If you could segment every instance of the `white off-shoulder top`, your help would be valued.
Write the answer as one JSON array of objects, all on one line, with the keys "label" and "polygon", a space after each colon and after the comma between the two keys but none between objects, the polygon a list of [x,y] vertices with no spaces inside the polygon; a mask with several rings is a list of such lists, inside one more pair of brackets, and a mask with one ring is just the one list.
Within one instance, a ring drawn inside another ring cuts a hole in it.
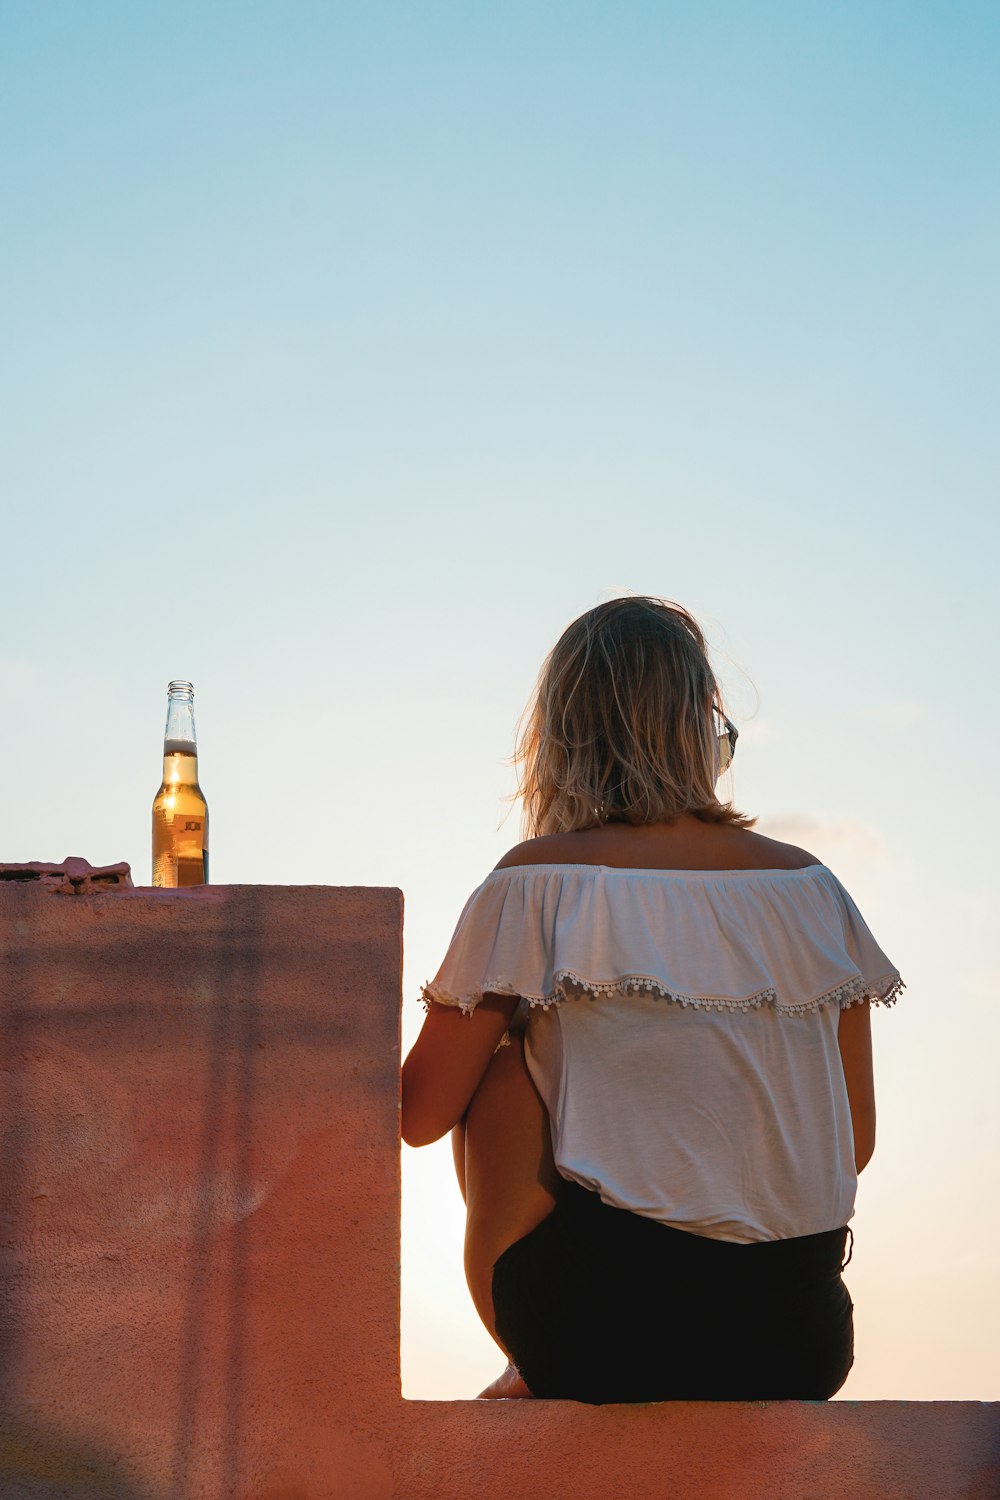
[{"label": "white off-shoulder top", "polygon": [[852,1217],[857,1183],[852,1126],[837,1037],[840,1008],[865,1001],[890,1004],[904,986],[841,884],[823,864],[792,870],[671,871],[586,865],[529,865],[495,870],[469,898],[438,974],[422,988],[425,1001],[473,1010],[487,993],[522,997],[526,1063],[550,1116],[555,1163],[561,1175],[599,1193],[604,1201],[690,1232],[737,1243],[795,1237],[840,1227]]}]

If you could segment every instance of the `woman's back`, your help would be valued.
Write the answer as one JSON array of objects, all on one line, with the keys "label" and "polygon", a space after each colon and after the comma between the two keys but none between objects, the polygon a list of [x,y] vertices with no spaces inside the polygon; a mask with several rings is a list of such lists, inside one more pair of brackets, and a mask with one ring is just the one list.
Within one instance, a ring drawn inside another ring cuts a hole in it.
[{"label": "woman's back", "polygon": [[605,829],[529,841],[511,852],[471,898],[428,998],[472,1008],[486,995],[524,997],[526,1063],[550,1117],[556,1168],[563,1177],[596,1191],[606,1203],[709,1237],[744,1242],[812,1235],[846,1223],[853,1212],[856,1177],[849,1091],[839,1048],[840,1006],[869,998],[890,999],[899,979],[832,873],[803,851],[743,831],[702,827]]}]

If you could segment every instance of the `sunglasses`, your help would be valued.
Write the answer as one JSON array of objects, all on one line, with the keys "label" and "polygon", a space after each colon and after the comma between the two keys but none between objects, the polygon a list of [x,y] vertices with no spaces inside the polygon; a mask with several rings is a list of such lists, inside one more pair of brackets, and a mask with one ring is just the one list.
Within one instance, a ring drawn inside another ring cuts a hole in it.
[{"label": "sunglasses", "polygon": [[729,768],[734,757],[738,735],[738,731],[736,727],[717,705],[713,705],[713,712],[725,727],[718,732],[719,754],[719,775],[724,774]]}]

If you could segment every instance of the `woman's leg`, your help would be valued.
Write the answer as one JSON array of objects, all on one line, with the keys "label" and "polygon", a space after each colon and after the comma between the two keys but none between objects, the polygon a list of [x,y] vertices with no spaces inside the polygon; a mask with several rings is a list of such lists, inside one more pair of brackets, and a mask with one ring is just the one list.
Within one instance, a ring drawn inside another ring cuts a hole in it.
[{"label": "woman's leg", "polygon": [[[548,1115],[526,1068],[521,1037],[514,1036],[509,1046],[498,1049],[472,1100],[462,1125],[452,1134],[456,1165],[467,1208],[465,1263],[467,1281],[476,1309],[490,1334],[497,1342],[492,1295],[493,1265],[504,1250],[535,1228],[554,1209],[559,1178],[553,1163]],[[494,1395],[524,1394],[515,1375],[506,1372],[488,1391]]]}]

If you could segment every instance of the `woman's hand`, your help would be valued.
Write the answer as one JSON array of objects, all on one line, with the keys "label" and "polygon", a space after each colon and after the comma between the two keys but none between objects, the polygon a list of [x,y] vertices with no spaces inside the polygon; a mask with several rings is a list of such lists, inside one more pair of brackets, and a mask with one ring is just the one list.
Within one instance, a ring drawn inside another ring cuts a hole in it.
[{"label": "woman's hand", "polygon": [[402,1068],[402,1139],[411,1146],[426,1145],[441,1138],[461,1120],[517,1007],[518,998],[487,994],[470,1016],[453,1007],[432,1003],[420,1033]]}]

